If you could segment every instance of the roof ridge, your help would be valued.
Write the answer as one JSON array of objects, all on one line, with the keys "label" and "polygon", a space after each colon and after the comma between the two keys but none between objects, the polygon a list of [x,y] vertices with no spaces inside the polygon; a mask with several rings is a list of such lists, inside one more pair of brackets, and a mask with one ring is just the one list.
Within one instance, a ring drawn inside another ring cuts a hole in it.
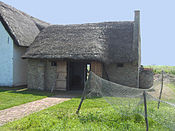
[{"label": "roof ridge", "polygon": [[26,13],[10,5],[3,3],[5,2],[0,1],[0,6],[4,6],[3,7],[8,9],[14,12],[15,10],[15,12],[23,14],[23,15],[28,17],[29,15],[29,17],[31,16]]},{"label": "roof ridge", "polygon": [[99,24],[103,24],[116,23],[134,23],[134,21],[106,21],[102,22],[97,22],[87,23],[73,24],[54,24],[50,26],[64,26],[62,27],[69,26],[75,26],[88,25]]},{"label": "roof ridge", "polygon": [[17,9],[14,7],[10,5],[8,5],[0,1],[0,15],[2,22],[3,25],[14,41],[15,44],[19,46],[29,46],[33,41],[40,31],[50,25],[50,24],[32,16],[22,11]]}]

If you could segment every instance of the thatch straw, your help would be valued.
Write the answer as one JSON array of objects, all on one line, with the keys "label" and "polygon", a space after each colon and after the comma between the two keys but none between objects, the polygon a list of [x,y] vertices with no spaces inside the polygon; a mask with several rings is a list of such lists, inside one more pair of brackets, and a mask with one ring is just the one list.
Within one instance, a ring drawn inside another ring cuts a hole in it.
[{"label": "thatch straw", "polygon": [[0,20],[16,44],[20,46],[26,46],[26,47],[30,45],[33,41],[40,31],[42,29],[45,27],[47,27],[49,24],[45,22],[39,20],[26,14],[25,13],[14,8],[10,6],[5,4],[2,2],[0,2]]},{"label": "thatch straw", "polygon": [[82,60],[92,60],[106,62],[110,63],[113,62],[119,63],[120,62],[129,62],[134,61],[137,59],[134,55],[133,44],[133,30],[134,22],[131,21],[127,22],[112,22],[96,23],[88,24],[66,25],[53,25],[48,27],[41,31],[32,44],[27,52],[22,58],[28,58],[51,59],[61,59]]}]

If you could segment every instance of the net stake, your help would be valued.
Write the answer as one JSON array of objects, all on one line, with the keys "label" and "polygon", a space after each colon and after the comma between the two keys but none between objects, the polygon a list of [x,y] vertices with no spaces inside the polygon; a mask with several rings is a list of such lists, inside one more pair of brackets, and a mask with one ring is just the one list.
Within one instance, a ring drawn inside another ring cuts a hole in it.
[{"label": "net stake", "polygon": [[147,111],[147,105],[146,96],[146,92],[144,90],[143,95],[144,99],[144,103],[145,115],[146,129],[146,131],[148,131],[149,125],[148,124]]},{"label": "net stake", "polygon": [[161,87],[159,98],[158,105],[158,110],[160,106],[161,95],[162,97],[163,86],[163,82],[164,76],[163,75],[163,71],[162,69],[162,74]]},{"label": "net stake", "polygon": [[84,89],[81,99],[80,103],[76,112],[77,116],[79,113],[79,111],[83,102],[85,98],[85,96],[87,92],[87,86],[89,85],[87,85],[89,81],[91,76],[91,72],[90,71],[88,78],[88,79],[85,83]]},{"label": "net stake", "polygon": [[[85,89],[84,89],[82,97],[78,108],[76,112],[77,116],[79,113],[79,111],[84,100],[85,96]],[[86,87],[85,86],[85,88],[86,88]]]}]

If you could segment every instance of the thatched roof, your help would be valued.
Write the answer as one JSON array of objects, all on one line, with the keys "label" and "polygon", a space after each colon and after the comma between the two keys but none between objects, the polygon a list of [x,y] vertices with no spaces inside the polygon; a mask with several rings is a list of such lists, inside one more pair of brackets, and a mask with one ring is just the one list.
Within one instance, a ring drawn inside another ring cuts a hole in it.
[{"label": "thatched roof", "polygon": [[137,59],[134,55],[133,44],[133,31],[134,21],[128,22],[108,22],[100,23],[69,25],[53,25],[48,27],[41,31],[32,44],[27,52],[22,58],[28,58],[51,59],[60,59],[81,60],[92,60],[106,62],[110,63],[113,62],[119,63],[120,62],[129,62],[134,61]]},{"label": "thatched roof", "polygon": [[16,44],[20,46],[26,46],[26,47],[30,45],[33,41],[40,31],[41,30],[49,25],[48,23],[41,21],[24,13],[24,12],[18,10],[8,5],[7,5],[0,1],[0,20]]}]

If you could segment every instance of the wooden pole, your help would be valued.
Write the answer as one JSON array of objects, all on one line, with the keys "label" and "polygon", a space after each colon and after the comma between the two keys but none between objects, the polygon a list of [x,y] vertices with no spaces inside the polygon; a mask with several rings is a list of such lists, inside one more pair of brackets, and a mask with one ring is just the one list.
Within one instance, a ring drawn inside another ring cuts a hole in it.
[{"label": "wooden pole", "polygon": [[77,116],[79,113],[79,111],[83,102],[85,98],[85,91],[84,89],[83,93],[80,103],[76,112]]},{"label": "wooden pole", "polygon": [[161,84],[161,88],[159,97],[158,106],[158,110],[160,106],[161,95],[162,97],[163,86],[163,82],[164,78],[163,73],[163,69],[162,71],[162,75]]},{"label": "wooden pole", "polygon": [[146,127],[146,131],[148,131],[149,125],[148,124],[147,111],[147,107],[146,96],[146,92],[144,90],[143,95],[144,99],[144,103],[145,117]]},{"label": "wooden pole", "polygon": [[85,96],[87,92],[87,86],[89,86],[88,83],[89,85],[89,81],[91,76],[91,72],[90,71],[88,78],[88,79],[85,83],[84,91],[83,92],[80,103],[76,112],[77,116],[79,113],[79,111],[83,102],[85,98]]}]

